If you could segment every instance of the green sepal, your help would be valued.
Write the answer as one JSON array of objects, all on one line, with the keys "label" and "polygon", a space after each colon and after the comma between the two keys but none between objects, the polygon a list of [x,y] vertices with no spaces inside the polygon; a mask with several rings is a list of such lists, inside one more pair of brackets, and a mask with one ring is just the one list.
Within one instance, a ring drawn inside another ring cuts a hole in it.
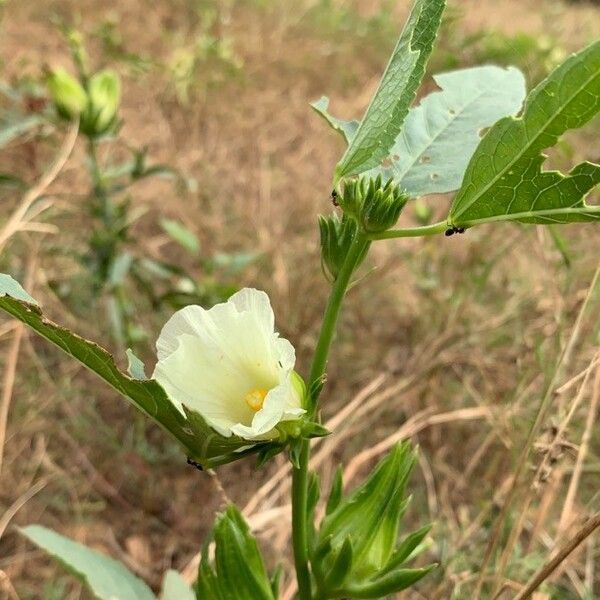
[{"label": "green sepal", "polygon": [[353,560],[353,551],[351,538],[347,537],[338,552],[329,571],[326,576],[323,585],[326,590],[335,590],[340,588],[346,579],[352,568]]},{"label": "green sepal", "polygon": [[385,568],[380,574],[384,574],[395,569],[411,558],[416,549],[422,542],[430,531],[431,529],[431,525],[427,525],[409,535],[396,547]]},{"label": "green sepal", "polygon": [[356,584],[345,587],[343,591],[344,596],[360,599],[379,599],[408,588],[424,577],[438,565],[433,564],[426,567],[417,569],[399,569],[365,584]]},{"label": "green sepal", "polygon": [[301,429],[301,437],[308,439],[320,437],[325,437],[331,434],[331,431],[321,424],[317,422],[311,421],[303,422]]},{"label": "green sepal", "polygon": [[326,507],[326,515],[330,514],[339,506],[343,493],[343,466],[338,465],[333,479],[329,496]]},{"label": "green sepal", "polygon": [[215,557],[211,564],[209,557],[208,546],[205,546],[200,564],[196,589],[198,598],[216,600],[276,600],[274,589],[277,589],[278,575],[272,580],[268,575],[257,543],[248,526],[237,507],[230,505],[223,514],[218,515],[212,532],[215,543]]}]

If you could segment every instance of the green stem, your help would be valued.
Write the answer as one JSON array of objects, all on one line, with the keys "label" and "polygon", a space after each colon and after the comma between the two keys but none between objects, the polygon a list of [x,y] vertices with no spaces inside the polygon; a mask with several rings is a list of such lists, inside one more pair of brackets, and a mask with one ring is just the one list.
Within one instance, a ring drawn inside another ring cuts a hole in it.
[{"label": "green stem", "polygon": [[[93,189],[92,193],[98,214],[92,211],[92,218],[97,218],[99,213],[105,234],[107,238],[103,245],[95,248],[96,271],[95,275],[99,278],[99,283],[102,289],[106,289],[110,274],[110,270],[117,253],[118,237],[116,230],[117,226],[115,219],[115,207],[102,175],[102,172],[98,158],[98,148],[96,140],[90,137],[88,141],[88,151],[90,163],[90,174]],[[113,327],[113,335],[119,345],[132,345],[126,323],[129,318],[122,286],[111,285],[108,290],[109,298],[108,307],[109,317]]]},{"label": "green stem", "polygon": [[375,234],[370,235],[368,239],[375,240],[390,239],[394,238],[411,237],[418,237],[434,235],[444,233],[448,228],[448,224],[445,220],[434,224],[420,227],[401,229],[394,229]]},{"label": "green stem", "polygon": [[[310,442],[303,439],[297,468],[293,468],[292,491],[292,534],[299,600],[312,600],[312,593],[308,554],[307,496],[308,488],[308,467],[310,455]],[[343,300],[351,278],[359,260],[371,242],[358,233],[350,248],[338,277],[333,286],[325,312],[309,376],[309,390],[320,390],[316,385],[322,378],[325,372],[329,352]],[[314,418],[319,391],[310,398],[309,417]]]}]

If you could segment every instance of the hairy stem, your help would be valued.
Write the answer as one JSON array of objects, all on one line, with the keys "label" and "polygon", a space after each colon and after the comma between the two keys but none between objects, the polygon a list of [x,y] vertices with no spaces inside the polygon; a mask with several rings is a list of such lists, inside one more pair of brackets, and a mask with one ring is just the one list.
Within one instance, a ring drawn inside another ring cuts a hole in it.
[{"label": "hairy stem", "polygon": [[[308,483],[308,467],[310,455],[310,444],[308,440],[303,440],[297,468],[293,468],[292,491],[292,532],[294,555],[299,596],[300,600],[312,600],[312,594],[308,553],[307,493]],[[324,315],[310,372],[309,390],[319,390],[318,383],[324,376],[329,352],[343,300],[353,273],[360,258],[370,242],[358,233],[346,257],[337,279],[334,283]],[[310,399],[309,414],[311,418],[315,415],[319,391],[315,391]]]}]

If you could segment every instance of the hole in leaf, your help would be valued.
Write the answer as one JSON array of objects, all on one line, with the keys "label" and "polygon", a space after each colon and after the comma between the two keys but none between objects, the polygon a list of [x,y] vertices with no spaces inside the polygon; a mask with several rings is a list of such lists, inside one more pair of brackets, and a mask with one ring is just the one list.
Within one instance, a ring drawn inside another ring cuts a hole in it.
[{"label": "hole in leaf", "polygon": [[456,115],[456,111],[454,109],[450,108],[448,111],[450,115]]},{"label": "hole in leaf", "polygon": [[439,174],[435,173],[431,173],[430,176],[431,179],[433,180],[437,180],[439,178]]}]

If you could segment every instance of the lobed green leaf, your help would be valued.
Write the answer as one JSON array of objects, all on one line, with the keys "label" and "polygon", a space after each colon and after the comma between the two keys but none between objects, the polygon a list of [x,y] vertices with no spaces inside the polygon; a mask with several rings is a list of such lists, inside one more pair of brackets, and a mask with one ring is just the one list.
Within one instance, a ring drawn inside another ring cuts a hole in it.
[{"label": "lobed green leaf", "polygon": [[470,226],[487,222],[511,220],[528,223],[552,224],[600,220],[600,206],[586,204],[585,195],[600,182],[600,165],[584,162],[574,167],[568,175],[555,171],[542,171],[545,158],[543,150],[554,145],[566,130],[584,126],[600,109],[600,40],[573,55],[548,75],[528,96],[521,117],[506,117],[494,125],[480,143],[466,171],[462,186],[453,203],[449,217],[449,225]]}]

